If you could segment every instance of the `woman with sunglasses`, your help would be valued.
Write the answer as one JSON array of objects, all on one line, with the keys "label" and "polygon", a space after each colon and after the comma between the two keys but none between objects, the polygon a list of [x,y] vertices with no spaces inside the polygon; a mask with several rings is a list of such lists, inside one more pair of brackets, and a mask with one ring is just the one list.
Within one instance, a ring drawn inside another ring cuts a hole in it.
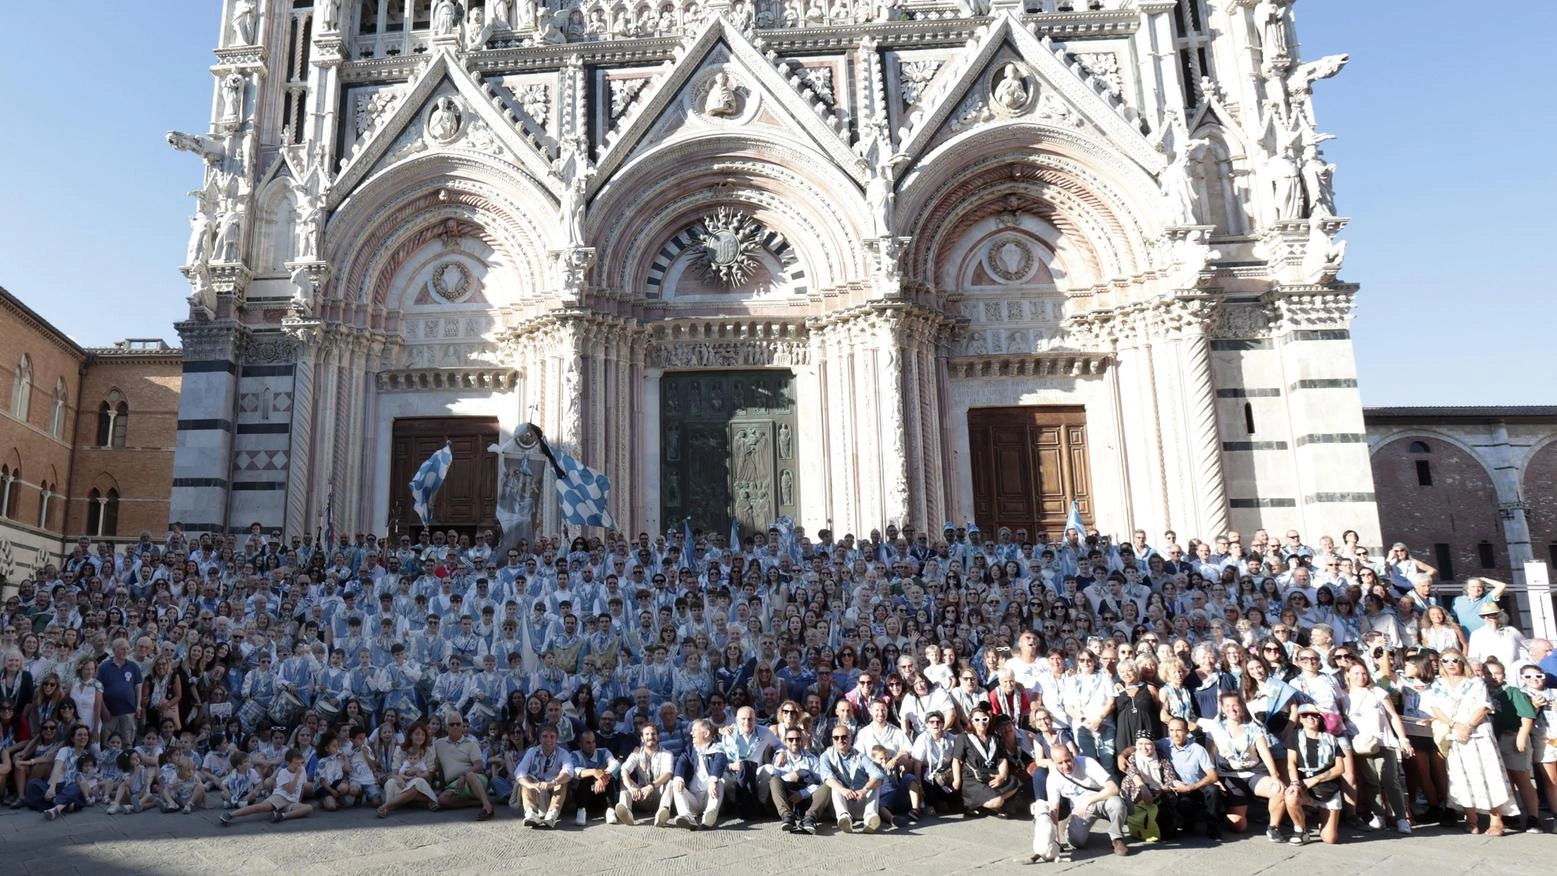
[{"label": "woman with sunglasses", "polygon": [[1299,730],[1287,755],[1289,781],[1284,796],[1286,811],[1296,830],[1288,842],[1300,846],[1310,840],[1307,809],[1315,809],[1325,813],[1324,822],[1320,829],[1320,836],[1325,845],[1338,843],[1341,812],[1344,798],[1342,785],[1347,763],[1353,757],[1345,739],[1326,731],[1324,714],[1316,705],[1305,703],[1298,708]]},{"label": "woman with sunglasses", "polygon": [[26,709],[25,716],[28,725],[34,732],[46,722],[55,718],[62,703],[66,702],[68,698],[58,675],[51,672],[43,676],[37,686],[32,702]]},{"label": "woman with sunglasses", "polygon": [[67,737],[69,744],[60,746],[55,753],[46,779],[33,779],[27,784],[25,796],[28,807],[43,812],[47,820],[54,820],[66,812],[77,812],[86,802],[77,781],[77,764],[81,757],[91,751],[91,733],[85,725],[78,723],[70,726]]},{"label": "woman with sunglasses", "polygon": [[1491,704],[1485,682],[1471,673],[1464,653],[1451,649],[1440,656],[1440,676],[1424,697],[1424,707],[1433,717],[1435,738],[1445,753],[1449,779],[1450,806],[1464,811],[1468,833],[1482,833],[1478,813],[1485,810],[1489,815],[1488,836],[1502,836],[1505,831],[1503,816],[1513,812],[1513,795],[1493,734],[1490,720]]},{"label": "woman with sunglasses", "polygon": [[11,777],[14,783],[16,798],[11,805],[11,809],[19,809],[26,805],[25,799],[28,782],[48,777],[54,758],[62,743],[58,720],[51,718],[39,725],[38,733],[26,742],[10,750],[12,773]]},{"label": "woman with sunglasses", "polygon": [[976,706],[969,718],[971,730],[959,736],[952,750],[952,790],[960,792],[966,812],[979,815],[1002,814],[1006,803],[1019,791],[1019,785],[1011,771],[1017,753],[1008,750],[1001,737],[991,732],[992,714],[986,705]]}]

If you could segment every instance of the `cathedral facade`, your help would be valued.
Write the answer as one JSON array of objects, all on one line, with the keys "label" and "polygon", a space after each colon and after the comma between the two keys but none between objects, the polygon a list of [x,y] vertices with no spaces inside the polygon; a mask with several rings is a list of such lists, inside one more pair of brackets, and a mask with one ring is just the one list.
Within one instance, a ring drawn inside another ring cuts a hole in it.
[{"label": "cathedral facade", "polygon": [[1289,0],[524,0],[224,0],[209,131],[168,137],[205,163],[183,272],[191,286],[171,509],[186,528],[316,529],[328,511],[339,532],[416,526],[406,485],[418,464],[447,443],[455,458],[431,522],[469,528],[494,524],[501,492],[525,494],[526,530],[560,530],[545,467],[520,468],[525,422],[611,480],[610,509],[624,530],[765,525],[779,515],[841,532],[971,521],[1057,537],[1072,499],[1101,531],[1210,535],[1230,529],[1356,530],[1377,545],[1378,522],[1348,326],[1355,288],[1336,279],[1344,249],[1310,93],[1347,58],[1301,58]]}]

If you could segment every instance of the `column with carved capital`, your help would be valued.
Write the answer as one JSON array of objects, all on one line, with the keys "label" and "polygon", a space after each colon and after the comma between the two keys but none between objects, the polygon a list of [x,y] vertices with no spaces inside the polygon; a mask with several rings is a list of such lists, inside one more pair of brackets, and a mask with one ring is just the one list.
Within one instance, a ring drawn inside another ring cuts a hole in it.
[{"label": "column with carved capital", "polygon": [[910,512],[909,451],[906,438],[907,420],[905,409],[905,360],[907,332],[902,313],[885,313],[875,320],[869,337],[873,348],[876,409],[876,464],[880,507],[877,516],[880,525],[918,523]]},{"label": "column with carved capital", "polygon": [[184,352],[170,508],[171,519],[182,522],[187,532],[215,531],[226,526],[230,493],[239,365],[248,331],[235,320],[191,321],[176,323]]},{"label": "column with carved capital", "polygon": [[1222,444],[1217,418],[1215,387],[1212,376],[1208,323],[1213,310],[1208,302],[1185,303],[1185,318],[1176,341],[1182,378],[1182,399],[1187,417],[1197,514],[1198,531],[1202,538],[1212,539],[1228,530],[1228,502],[1222,465]]},{"label": "column with carved capital", "polygon": [[324,338],[322,323],[318,320],[286,320],[282,326],[293,346],[293,394],[291,407],[290,448],[288,459],[285,529],[289,533],[311,532],[312,528],[307,518],[312,456],[311,451],[314,416],[315,370]]}]

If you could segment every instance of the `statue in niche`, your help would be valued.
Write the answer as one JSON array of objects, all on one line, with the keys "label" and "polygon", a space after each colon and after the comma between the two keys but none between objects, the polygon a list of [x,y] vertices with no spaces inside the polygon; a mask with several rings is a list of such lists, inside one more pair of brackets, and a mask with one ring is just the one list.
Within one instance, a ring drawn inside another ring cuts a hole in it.
[{"label": "statue in niche", "polygon": [[694,416],[701,413],[702,391],[701,385],[699,381],[694,380],[689,384],[688,403],[689,413]]},{"label": "statue in niche", "polygon": [[324,213],[324,197],[310,197],[306,193],[300,198],[297,211],[298,254],[300,258],[317,258],[318,248],[318,237]]},{"label": "statue in niche", "polygon": [[1323,161],[1317,143],[1311,143],[1304,147],[1304,158],[1301,171],[1311,216],[1329,218],[1335,215],[1333,187],[1333,175],[1337,165]]},{"label": "statue in niche", "polygon": [[678,392],[673,391],[666,395],[665,404],[667,412],[671,414],[679,414],[681,410],[681,400]]},{"label": "statue in niche", "polygon": [[567,236],[567,246],[581,246],[585,239],[584,229],[587,204],[587,188],[594,171],[585,146],[568,140],[562,147],[562,155],[554,165],[554,169],[563,181],[563,190],[559,200],[559,211]]},{"label": "statue in niche", "polygon": [[193,192],[197,199],[197,210],[190,220],[191,231],[186,254],[186,264],[193,265],[201,263],[210,257],[215,229],[215,222],[213,215],[214,206],[204,190]]},{"label": "statue in niche", "polygon": [[429,135],[440,142],[446,142],[453,139],[458,132],[461,120],[459,110],[452,98],[445,96],[437,101],[432,112],[429,116],[427,126]]},{"label": "statue in niche", "polygon": [[788,459],[792,458],[791,427],[787,424],[781,424],[778,428],[777,436],[778,448],[777,446],[779,459]]},{"label": "statue in niche", "polygon": [[238,122],[241,118],[244,105],[244,90],[246,81],[243,75],[236,73],[231,73],[223,80],[222,91],[222,119],[226,122]]},{"label": "statue in niche", "polygon": [[465,34],[465,46],[467,50],[473,51],[482,48],[491,36],[491,27],[485,20],[483,9],[475,8],[470,11],[466,17]]},{"label": "statue in niche", "polygon": [[273,397],[272,392],[269,386],[266,386],[261,389],[259,404],[259,413],[262,421],[269,421],[273,406]]},{"label": "statue in niche", "polygon": [[506,25],[510,24],[510,13],[509,0],[491,0],[489,7],[491,22],[494,25]]},{"label": "statue in niche", "polygon": [[717,118],[730,118],[738,113],[738,95],[729,75],[721,71],[715,77],[703,106],[705,115]]},{"label": "statue in niche", "polygon": [[1267,136],[1274,132],[1274,147],[1264,166],[1268,189],[1273,195],[1274,217],[1279,221],[1303,218],[1303,194],[1302,171],[1297,158],[1302,132],[1301,126],[1291,124],[1284,114],[1278,100],[1267,101],[1266,120],[1263,130]]},{"label": "statue in niche", "polygon": [[1193,225],[1196,221],[1196,207],[1197,197],[1190,167],[1196,155],[1211,145],[1209,140],[1191,138],[1182,115],[1175,110],[1169,109],[1164,114],[1163,125],[1154,140],[1155,147],[1168,158],[1168,163],[1160,176],[1160,184],[1168,201],[1173,223],[1177,225]]},{"label": "statue in niche", "polygon": [[234,40],[234,45],[247,46],[254,44],[256,17],[257,17],[255,0],[236,0],[231,20]]},{"label": "statue in niche", "polygon": [[434,10],[433,25],[433,35],[454,35],[457,15],[455,4],[450,0],[439,0]]},{"label": "statue in niche", "polygon": [[236,262],[241,230],[241,211],[234,206],[223,211],[219,219],[213,255],[218,261],[229,262]]},{"label": "statue in niche", "polygon": [[1025,82],[1025,76],[1015,63],[1006,63],[1001,71],[1000,78],[993,91],[993,96],[996,103],[1007,110],[1014,112],[1022,110],[1029,101],[1030,95]]},{"label": "statue in niche", "polygon": [[680,460],[680,426],[677,424],[673,424],[667,427],[665,441],[666,442],[665,453],[666,460],[672,462],[676,462]]},{"label": "statue in niche", "polygon": [[711,412],[719,413],[723,411],[724,401],[720,386],[716,383],[710,388],[709,399],[709,407]]},{"label": "statue in niche", "polygon": [[1289,58],[1288,31],[1288,21],[1290,14],[1290,0],[1262,0],[1255,6],[1255,20],[1261,29],[1263,53],[1266,63],[1273,63],[1280,59]]},{"label": "statue in niche", "polygon": [[780,473],[779,488],[780,505],[785,506],[789,506],[793,505],[793,475],[789,469],[785,469]]},{"label": "statue in niche", "polygon": [[340,0],[316,0],[316,12],[322,34],[339,31],[339,10]]}]

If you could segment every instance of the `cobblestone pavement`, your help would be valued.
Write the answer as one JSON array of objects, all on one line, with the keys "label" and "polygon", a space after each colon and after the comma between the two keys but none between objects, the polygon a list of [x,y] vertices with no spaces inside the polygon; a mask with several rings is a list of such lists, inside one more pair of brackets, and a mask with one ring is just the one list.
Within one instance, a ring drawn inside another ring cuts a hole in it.
[{"label": "cobblestone pavement", "polygon": [[1389,833],[1346,835],[1338,847],[1273,845],[1262,834],[1238,838],[1214,848],[1201,839],[1151,846],[1134,844],[1128,858],[1113,857],[1103,834],[1058,864],[1029,865],[1031,822],[935,820],[913,829],[877,835],[790,836],[770,822],[750,826],[734,820],[717,831],[695,833],[671,828],[608,826],[597,820],[582,830],[570,823],[556,831],[529,830],[506,808],[495,820],[476,824],[473,811],[402,811],[381,822],[368,809],[322,814],[277,826],[257,817],[220,829],[214,809],[189,815],[151,813],[109,816],[98,809],[47,823],[35,812],[0,810],[0,873],[75,874],[285,873],[289,876],[356,873],[431,874],[485,874],[509,872],[672,874],[761,872],[942,874],[986,870],[1039,874],[1084,870],[1120,873],[1312,874],[1447,876],[1464,873],[1551,874],[1552,837],[1528,835],[1489,838],[1433,828],[1405,838]]}]

